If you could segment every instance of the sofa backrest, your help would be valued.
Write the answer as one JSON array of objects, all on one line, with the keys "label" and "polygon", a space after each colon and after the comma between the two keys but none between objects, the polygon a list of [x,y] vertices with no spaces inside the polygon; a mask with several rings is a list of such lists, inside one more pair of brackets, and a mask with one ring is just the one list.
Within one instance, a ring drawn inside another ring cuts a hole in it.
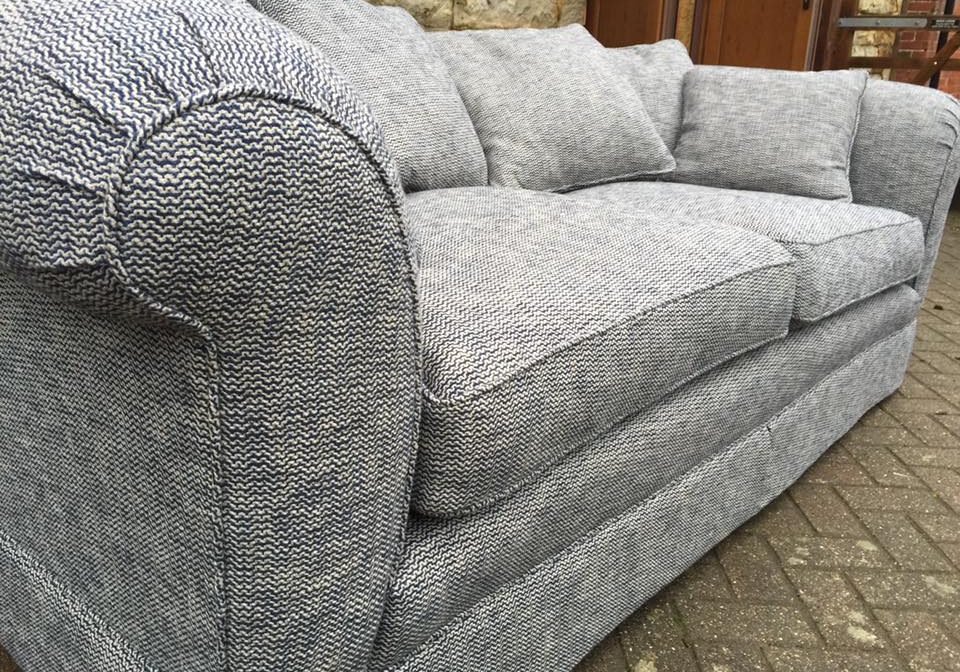
[{"label": "sofa backrest", "polygon": [[408,12],[398,8],[373,6],[362,0],[251,0],[255,7],[318,47],[325,57],[333,63],[368,103],[382,127],[386,143],[398,165],[404,188],[408,192],[442,188],[486,185],[487,166],[479,140],[461,99],[445,65],[425,38],[424,31]]}]

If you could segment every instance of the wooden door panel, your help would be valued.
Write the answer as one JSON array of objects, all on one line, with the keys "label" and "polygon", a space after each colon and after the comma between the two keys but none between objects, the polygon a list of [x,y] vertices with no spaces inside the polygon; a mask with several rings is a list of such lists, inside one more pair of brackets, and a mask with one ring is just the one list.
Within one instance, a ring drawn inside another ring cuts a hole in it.
[{"label": "wooden door panel", "polygon": [[601,43],[608,47],[617,47],[654,42],[662,38],[665,24],[669,21],[671,5],[676,4],[670,0],[588,0],[587,13],[587,28]]},{"label": "wooden door panel", "polygon": [[800,70],[807,66],[810,38],[818,0],[700,0],[706,4],[700,58],[701,63]]}]

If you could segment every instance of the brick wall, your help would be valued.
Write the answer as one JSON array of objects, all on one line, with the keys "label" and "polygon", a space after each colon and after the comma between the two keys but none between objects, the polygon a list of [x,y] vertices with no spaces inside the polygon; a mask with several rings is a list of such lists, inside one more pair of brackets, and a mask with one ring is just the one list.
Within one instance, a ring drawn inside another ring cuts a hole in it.
[{"label": "brick wall", "polygon": [[[899,55],[923,58],[930,58],[937,52],[938,33],[927,31],[903,31],[898,33],[891,31],[860,31],[854,34],[853,56],[888,56]],[[860,0],[860,11],[864,14],[936,14],[944,12],[945,0]],[[945,71],[941,74],[940,88],[960,98],[960,71]],[[902,70],[892,71],[875,71],[874,75],[899,81],[912,82],[917,72],[913,70]]]}]

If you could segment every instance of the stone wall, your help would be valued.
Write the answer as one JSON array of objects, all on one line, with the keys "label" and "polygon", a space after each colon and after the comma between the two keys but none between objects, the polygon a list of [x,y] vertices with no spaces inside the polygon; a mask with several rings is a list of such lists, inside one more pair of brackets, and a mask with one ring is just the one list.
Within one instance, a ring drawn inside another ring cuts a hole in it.
[{"label": "stone wall", "polygon": [[369,0],[375,3],[401,6],[409,10],[426,28],[435,30],[531,27],[543,28],[585,22],[586,0]]},{"label": "stone wall", "polygon": [[[895,47],[896,35],[895,31],[858,31],[854,33],[851,55],[855,57],[886,57],[892,55]],[[882,15],[897,14],[901,13],[902,0],[860,0],[859,4],[860,14]]]}]

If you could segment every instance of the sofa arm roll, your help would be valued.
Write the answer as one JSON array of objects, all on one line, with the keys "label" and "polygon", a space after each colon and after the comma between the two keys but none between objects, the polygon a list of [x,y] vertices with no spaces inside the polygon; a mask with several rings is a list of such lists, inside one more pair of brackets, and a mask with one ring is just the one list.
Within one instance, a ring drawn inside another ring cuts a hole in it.
[{"label": "sofa arm roll", "polygon": [[925,228],[925,258],[923,268],[914,285],[922,295],[927,290],[941,239],[946,218],[960,173],[960,152],[957,147],[960,133],[960,103],[951,96],[932,89],[881,80],[869,80],[862,103],[861,115],[852,153],[850,176],[854,202],[897,210],[918,218]]},{"label": "sofa arm roll", "polygon": [[[14,0],[0,14],[0,329],[0,469],[0,582],[23,599],[0,619],[0,637],[33,669],[358,670],[365,667],[405,527],[419,410],[419,379],[414,276],[396,173],[370,112],[317,51],[238,0]],[[82,650],[72,664],[65,652],[76,642]]]}]

